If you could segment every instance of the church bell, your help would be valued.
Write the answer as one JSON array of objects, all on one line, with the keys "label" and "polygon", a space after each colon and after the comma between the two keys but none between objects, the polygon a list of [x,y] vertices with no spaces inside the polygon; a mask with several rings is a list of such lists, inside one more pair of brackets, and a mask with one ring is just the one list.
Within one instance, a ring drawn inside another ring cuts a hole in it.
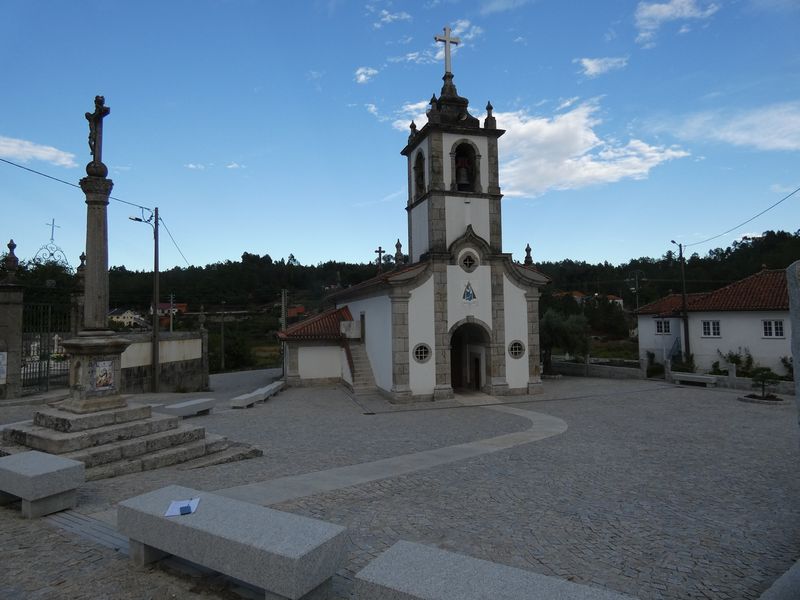
[{"label": "church bell", "polygon": [[470,185],[470,179],[469,172],[466,166],[460,164],[456,171],[456,183],[459,189],[468,188]]}]

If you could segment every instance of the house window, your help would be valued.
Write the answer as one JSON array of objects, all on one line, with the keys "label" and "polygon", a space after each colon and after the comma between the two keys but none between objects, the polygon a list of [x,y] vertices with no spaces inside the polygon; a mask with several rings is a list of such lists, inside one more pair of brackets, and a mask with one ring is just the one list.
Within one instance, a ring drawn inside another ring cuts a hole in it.
[{"label": "house window", "polygon": [[784,338],[784,331],[783,320],[762,320],[763,328],[763,337]]},{"label": "house window", "polygon": [[525,351],[525,347],[523,343],[519,340],[515,340],[510,343],[508,349],[509,355],[513,358],[517,359],[523,356]]},{"label": "house window", "polygon": [[703,320],[702,323],[702,337],[720,337],[721,333],[720,326],[720,322],[717,320]]},{"label": "house window", "polygon": [[420,363],[424,363],[430,358],[431,354],[431,348],[426,344],[419,344],[413,348],[413,355],[415,360]]},{"label": "house window", "polygon": [[665,320],[660,319],[656,321],[656,334],[670,334],[670,320]]}]

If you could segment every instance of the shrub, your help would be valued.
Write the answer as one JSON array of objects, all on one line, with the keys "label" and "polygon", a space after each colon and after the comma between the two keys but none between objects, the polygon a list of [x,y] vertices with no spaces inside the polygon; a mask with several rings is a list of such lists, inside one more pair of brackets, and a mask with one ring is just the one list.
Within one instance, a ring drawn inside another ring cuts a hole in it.
[{"label": "shrub", "polygon": [[728,363],[736,365],[737,372],[737,376],[746,377],[751,377],[754,369],[754,360],[748,348],[739,347],[737,352],[729,351],[724,354],[719,350],[717,350],[720,357]]}]

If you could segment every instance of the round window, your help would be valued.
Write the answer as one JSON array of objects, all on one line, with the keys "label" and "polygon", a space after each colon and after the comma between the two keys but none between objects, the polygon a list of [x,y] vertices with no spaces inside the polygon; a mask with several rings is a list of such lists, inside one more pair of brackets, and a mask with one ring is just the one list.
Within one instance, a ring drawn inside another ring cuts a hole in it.
[{"label": "round window", "polygon": [[424,363],[430,358],[431,354],[431,348],[426,344],[419,344],[413,348],[413,355],[415,360],[420,363]]},{"label": "round window", "polygon": [[525,352],[525,347],[523,343],[519,340],[515,340],[510,343],[508,349],[509,355],[513,358],[517,359],[523,356]]},{"label": "round window", "polygon": [[478,265],[478,260],[476,256],[470,252],[466,252],[462,257],[460,262],[461,267],[467,272],[473,272]]}]

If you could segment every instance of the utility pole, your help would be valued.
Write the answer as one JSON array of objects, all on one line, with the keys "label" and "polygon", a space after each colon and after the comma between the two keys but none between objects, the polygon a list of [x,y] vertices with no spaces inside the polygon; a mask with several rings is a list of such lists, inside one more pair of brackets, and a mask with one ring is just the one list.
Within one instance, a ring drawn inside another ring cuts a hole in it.
[{"label": "utility pole", "polygon": [[175,296],[174,293],[170,293],[170,332],[173,332],[173,325],[174,305],[175,307],[174,300]]},{"label": "utility pole", "polygon": [[682,296],[682,303],[684,343],[684,362],[688,363],[691,354],[689,336],[688,309],[688,302],[686,289],[684,248],[683,244],[676,243],[673,239],[671,242],[679,247],[679,258],[681,270]]},{"label": "utility pole", "polygon": [[[281,329],[284,330],[287,328],[287,301],[288,289],[281,289]],[[281,348],[283,360],[282,361],[282,377],[285,377],[286,373],[286,363],[287,359],[286,344],[284,341]]]},{"label": "utility pole", "polygon": [[160,390],[160,358],[159,354],[160,338],[160,318],[158,313],[160,292],[159,286],[159,210],[157,206],[154,209],[154,222],[153,226],[154,234],[154,270],[153,301],[154,305],[153,326],[152,370],[153,392],[157,394]]},{"label": "utility pole", "polygon": [[222,304],[221,323],[221,348],[220,367],[220,371],[224,371],[225,367],[225,352],[224,333],[225,311],[225,302],[224,300],[220,303]]},{"label": "utility pole", "polygon": [[638,312],[639,306],[639,301],[640,281],[646,281],[647,279],[644,272],[642,270],[636,269],[629,276],[628,281],[630,282],[633,278],[633,287],[629,288],[635,293],[635,307]]}]

